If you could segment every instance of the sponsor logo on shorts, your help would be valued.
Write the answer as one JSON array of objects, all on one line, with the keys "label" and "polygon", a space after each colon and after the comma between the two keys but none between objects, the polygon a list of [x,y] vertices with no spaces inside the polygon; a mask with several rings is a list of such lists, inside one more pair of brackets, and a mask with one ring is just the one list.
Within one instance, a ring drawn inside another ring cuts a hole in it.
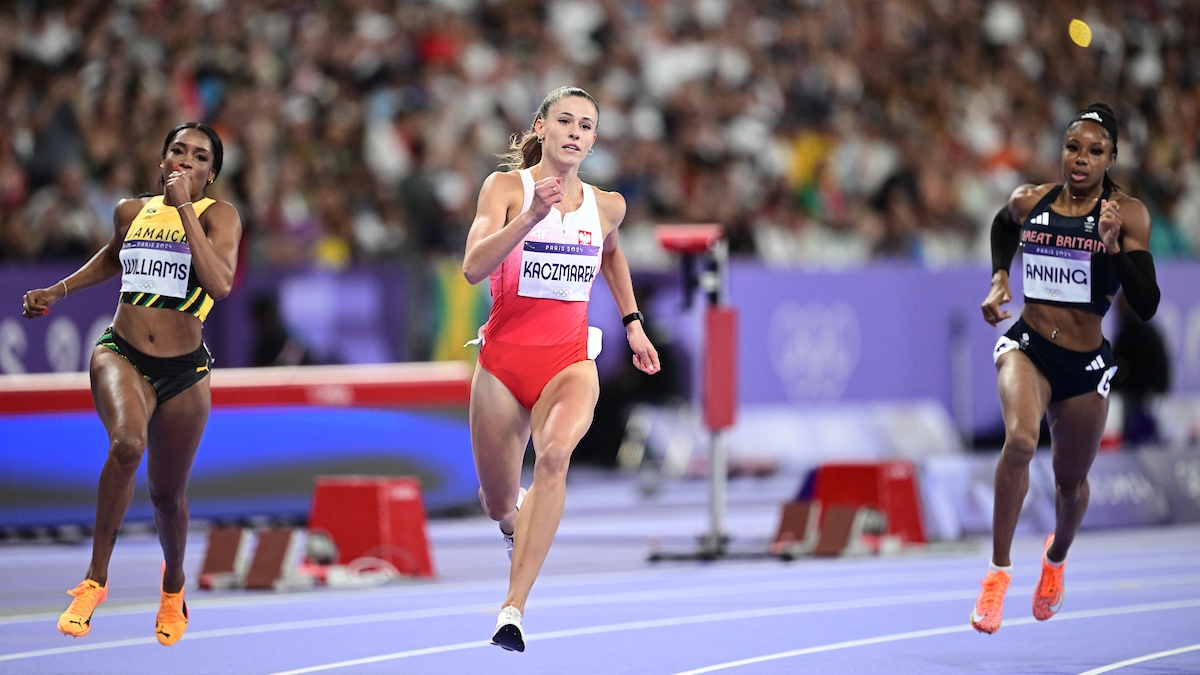
[{"label": "sponsor logo on shorts", "polygon": [[1019,343],[1006,336],[1001,336],[995,346],[993,353],[993,358],[994,362],[998,361],[999,357],[1006,353],[1015,349],[1022,349]]},{"label": "sponsor logo on shorts", "polygon": [[1097,387],[1097,391],[1103,398],[1107,398],[1110,392],[1111,381],[1118,369],[1117,366],[1112,366],[1103,375]]}]

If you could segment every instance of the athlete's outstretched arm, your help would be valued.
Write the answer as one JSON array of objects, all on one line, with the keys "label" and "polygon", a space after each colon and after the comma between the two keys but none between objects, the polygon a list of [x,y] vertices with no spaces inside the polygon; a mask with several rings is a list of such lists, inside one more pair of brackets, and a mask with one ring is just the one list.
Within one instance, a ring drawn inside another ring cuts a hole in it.
[{"label": "athlete's outstretched arm", "polygon": [[113,213],[114,231],[108,242],[87,262],[76,271],[63,280],[47,288],[32,290],[25,294],[23,314],[26,318],[36,318],[47,313],[51,305],[71,293],[99,284],[119,274],[121,270],[119,255],[127,229],[142,207],[144,199],[123,199],[118,204]]},{"label": "athlete's outstretched arm", "polygon": [[[598,200],[602,221],[609,230],[604,240],[604,248],[601,265],[601,271],[622,317],[639,312],[627,261],[619,245],[618,227],[625,214],[625,201],[618,193],[603,193],[603,198]],[[633,364],[640,370],[652,375],[660,370],[659,358],[656,350],[646,334],[641,321],[633,320],[626,327],[627,338],[633,353]]]},{"label": "athlete's outstretched arm", "polygon": [[536,224],[545,218],[554,204],[562,201],[559,177],[550,177],[537,182],[534,187],[534,195],[529,209],[508,221],[508,213],[521,207],[523,194],[520,179],[515,173],[494,172],[484,182],[477,202],[477,213],[468,234],[462,272],[470,284],[476,284],[486,278],[502,264],[504,260]]}]

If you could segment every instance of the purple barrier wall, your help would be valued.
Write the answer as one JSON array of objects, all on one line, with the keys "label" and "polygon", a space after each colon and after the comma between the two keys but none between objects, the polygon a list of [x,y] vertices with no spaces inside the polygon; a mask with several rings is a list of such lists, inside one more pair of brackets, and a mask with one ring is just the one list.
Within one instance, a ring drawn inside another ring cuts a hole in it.
[{"label": "purple barrier wall", "polygon": [[[878,266],[843,272],[810,272],[734,264],[729,280],[730,301],[740,312],[739,350],[740,394],[742,404],[803,404],[932,398],[943,403],[961,423],[977,432],[997,427],[1000,419],[991,352],[997,338],[1011,325],[1011,320],[994,329],[983,320],[979,309],[991,278],[986,268],[931,270],[902,266]],[[1173,391],[1200,392],[1200,264],[1160,264],[1157,275],[1164,296],[1154,323],[1165,337],[1173,368]],[[1021,312],[1021,286],[1019,276],[1011,284],[1015,300],[1007,306],[1015,318]],[[1105,321],[1105,333],[1112,339],[1116,329],[1113,310]],[[957,385],[963,395],[956,406],[954,392]]]},{"label": "purple barrier wall", "polygon": [[205,331],[205,336],[217,359],[217,367],[243,367],[252,365],[254,340],[257,331],[252,312],[255,299],[261,296],[275,297],[281,315],[290,331],[306,345],[316,362],[330,364],[388,362],[410,360],[408,335],[412,296],[410,289],[411,270],[403,265],[381,265],[357,267],[343,272],[302,269],[277,270],[251,269],[231,295],[218,304]]},{"label": "purple barrier wall", "polygon": [[[336,273],[322,270],[251,270],[240,279],[233,292],[215,305],[203,333],[219,367],[242,367],[250,365],[257,329],[251,311],[256,296],[274,296],[290,329],[305,341],[319,363],[365,363],[404,360],[409,357],[410,269],[399,265],[378,265]],[[21,297],[26,290],[51,285],[77,269],[74,265],[45,264],[33,266],[2,266],[0,274],[0,374],[31,372],[61,372],[86,370],[94,341],[112,321],[120,286],[119,278],[73,294],[55,304],[49,315],[33,321],[21,317]]]},{"label": "purple barrier wall", "polygon": [[[730,266],[729,300],[739,311],[739,375],[741,404],[800,404],[925,399],[941,401],[961,425],[980,433],[998,427],[999,409],[990,349],[1008,324],[995,329],[983,322],[978,308],[987,290],[989,275],[985,267],[938,270],[883,265],[843,272],[770,269],[740,262]],[[309,344],[320,362],[372,362],[421,358],[420,349],[411,344],[410,332],[420,340],[424,302],[417,271],[400,265],[377,265],[336,273],[307,270],[249,270],[233,293],[215,307],[204,333],[221,367],[249,365],[256,330],[250,312],[255,295],[276,293],[289,326]],[[66,298],[45,319],[30,321],[20,318],[20,295],[29,288],[51,284],[73,270],[69,265],[0,267],[0,373],[84,370],[93,339],[111,319],[117,298],[117,280]],[[1172,360],[1174,392],[1200,392],[1200,264],[1160,264],[1158,269],[1163,300],[1154,322],[1164,335]],[[680,346],[694,354],[699,352],[703,300],[698,296],[691,312],[682,312],[673,275],[639,275],[639,290],[658,290],[648,308],[652,320],[673,331]],[[628,351],[610,296],[600,284],[593,294],[592,323],[605,328],[605,351],[598,364],[605,373]],[[1012,314],[1020,314],[1020,279],[1014,279]],[[1116,328],[1111,311],[1105,330],[1111,339]]]},{"label": "purple barrier wall", "polygon": [[113,279],[99,286],[70,295],[54,305],[49,315],[35,320],[27,320],[21,316],[23,295],[27,290],[50,286],[74,271],[78,266],[67,264],[44,264],[32,266],[0,265],[0,373],[86,371],[94,341],[112,321],[120,286],[119,279]]}]

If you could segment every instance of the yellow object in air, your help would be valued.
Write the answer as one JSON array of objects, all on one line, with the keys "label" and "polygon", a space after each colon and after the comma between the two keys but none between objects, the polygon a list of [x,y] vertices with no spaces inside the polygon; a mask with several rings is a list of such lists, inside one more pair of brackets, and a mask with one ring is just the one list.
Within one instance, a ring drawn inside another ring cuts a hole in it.
[{"label": "yellow object in air", "polygon": [[1080,47],[1088,47],[1092,38],[1092,33],[1090,27],[1084,22],[1074,18],[1069,25],[1069,34],[1072,40]]}]

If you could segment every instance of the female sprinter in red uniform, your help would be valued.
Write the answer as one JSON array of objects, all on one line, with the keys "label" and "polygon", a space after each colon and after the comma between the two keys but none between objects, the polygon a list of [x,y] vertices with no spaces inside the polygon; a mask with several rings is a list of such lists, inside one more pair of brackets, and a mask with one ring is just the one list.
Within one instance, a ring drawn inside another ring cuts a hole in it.
[{"label": "female sprinter in red uniform", "polygon": [[98,342],[91,359],[90,378],[95,406],[111,442],[98,487],[92,559],[83,581],[68,593],[75,598],[59,619],[58,630],[78,638],[88,633],[93,610],[106,599],[108,566],[119,530],[133,495],[136,472],[145,450],[149,449],[147,477],[157,531],[165,558],[155,633],[160,644],[171,645],[178,641],[187,627],[183,564],[189,517],[185,488],[210,409],[209,377],[211,358],[202,340],[202,324],[215,302],[229,294],[235,270],[241,229],[239,214],[231,204],[205,197],[205,189],[220,173],[223,156],[222,140],[210,126],[190,122],[171,130],[164,143],[161,165],[164,188],[163,195],[121,200],[114,211],[114,236],[91,260],[65,279],[48,288],[30,291],[24,295],[24,317],[37,318],[66,295],[122,275],[122,288],[113,324]]},{"label": "female sprinter in red uniform", "polygon": [[[619,247],[617,231],[627,208],[621,195],[595,189],[579,180],[578,167],[595,142],[599,108],[589,93],[571,86],[553,90],[540,105],[533,124],[507,156],[512,171],[492,173],[481,187],[477,213],[468,235],[463,271],[470,284],[490,278],[493,305],[482,335],[479,365],[473,378],[469,413],[473,448],[483,506],[509,542],[511,559],[510,583],[492,642],[508,650],[524,651],[522,615],[527,597],[545,559],[561,519],[565,496],[565,479],[572,451],[591,424],[599,389],[597,371],[589,349],[587,310],[591,286],[597,270],[602,273],[625,323],[634,365],[645,373],[659,372],[658,355],[643,329],[625,257]],[[533,482],[526,494],[520,487],[522,459],[531,434],[536,457]]]},{"label": "female sprinter in red uniform", "polygon": [[1010,546],[1028,487],[1029,466],[1038,443],[1042,416],[1048,417],[1056,491],[1056,528],[1045,540],[1040,580],[1033,596],[1033,615],[1046,621],[1060,609],[1064,594],[1063,573],[1065,558],[1085,513],[1089,497],[1087,474],[1098,450],[1107,415],[1109,386],[1116,369],[1111,348],[1101,332],[1101,322],[1119,286],[1141,320],[1149,320],[1156,311],[1160,295],[1149,250],[1150,219],[1145,205],[1121,192],[1107,175],[1117,156],[1118,125],[1110,107],[1099,102],[1077,113],[1065,132],[1061,163],[1066,185],[1019,186],[993,222],[991,235],[994,272],[990,291],[981,307],[984,319],[994,326],[1011,315],[1000,307],[1011,299],[1008,271],[1016,250],[1021,247],[1025,304],[1018,322],[997,342],[994,352],[1006,437],[996,472],[992,562],[970,620],[979,632],[994,633],[1000,626],[1004,596],[1011,580]]}]

